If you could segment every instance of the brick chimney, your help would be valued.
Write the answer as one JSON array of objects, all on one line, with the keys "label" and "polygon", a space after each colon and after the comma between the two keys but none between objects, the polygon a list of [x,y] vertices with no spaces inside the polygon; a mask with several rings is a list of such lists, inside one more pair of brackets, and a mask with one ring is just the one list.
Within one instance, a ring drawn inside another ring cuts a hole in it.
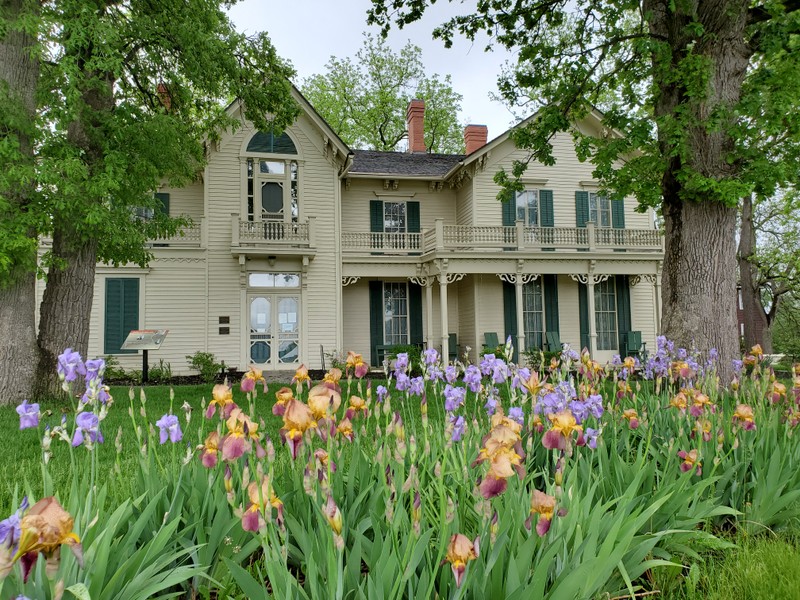
[{"label": "brick chimney", "polygon": [[165,83],[161,82],[157,86],[157,95],[168,112],[171,108],[171,95]]},{"label": "brick chimney", "polygon": [[483,146],[487,143],[488,135],[488,127],[484,125],[468,124],[464,129],[464,138],[466,154],[470,154]]},{"label": "brick chimney", "polygon": [[425,145],[424,136],[424,119],[425,105],[423,100],[417,99],[412,99],[409,104],[407,111],[408,149],[409,153],[423,153],[427,150]]}]

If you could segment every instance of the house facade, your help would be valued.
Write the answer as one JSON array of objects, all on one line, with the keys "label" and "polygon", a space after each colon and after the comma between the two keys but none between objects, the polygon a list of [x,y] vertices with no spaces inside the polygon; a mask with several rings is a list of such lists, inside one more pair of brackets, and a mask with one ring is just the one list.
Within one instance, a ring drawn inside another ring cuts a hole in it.
[{"label": "house facade", "polygon": [[[249,122],[209,147],[207,165],[195,184],[179,189],[158,189],[165,211],[191,217],[193,225],[175,238],[152,241],[153,259],[148,268],[98,266],[91,323],[89,355],[116,355],[124,368],[140,368],[141,357],[119,349],[130,329],[169,329],[169,336],[149,360],[170,362],[174,374],[190,373],[185,356],[203,350],[241,371],[252,363],[268,370],[293,370],[301,364],[322,369],[325,353],[354,349],[377,366],[390,345],[423,343],[451,356],[471,346],[473,359],[493,334],[501,341],[511,334],[517,348],[536,349],[559,343],[588,348],[602,362],[623,351],[629,332],[639,332],[643,341],[653,347],[660,320],[660,273],[663,256],[662,241],[651,212],[637,213],[635,199],[608,199],[599,194],[590,164],[578,162],[570,135],[554,138],[555,166],[531,163],[522,181],[526,187],[513,203],[498,203],[494,173],[526,155],[504,134],[488,142],[485,127],[470,125],[465,129],[466,155],[426,154],[422,128],[424,106],[414,100],[409,107],[409,153],[351,151],[297,91],[301,117],[280,136],[255,130]],[[592,114],[575,127],[600,135],[600,115]]]}]

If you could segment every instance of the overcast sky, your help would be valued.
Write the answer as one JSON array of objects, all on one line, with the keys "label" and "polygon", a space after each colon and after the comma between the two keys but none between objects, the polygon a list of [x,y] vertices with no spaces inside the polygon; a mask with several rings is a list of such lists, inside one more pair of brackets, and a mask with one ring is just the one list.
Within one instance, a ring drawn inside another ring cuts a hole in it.
[{"label": "overcast sky", "polygon": [[[229,12],[239,30],[248,33],[266,31],[281,56],[292,63],[297,72],[296,83],[313,74],[323,72],[325,64],[332,55],[339,58],[353,57],[362,44],[362,32],[369,30],[377,35],[377,28],[367,28],[366,11],[372,3],[368,0],[243,0]],[[396,52],[410,40],[422,48],[422,58],[428,73],[451,74],[454,89],[464,97],[459,122],[485,124],[489,128],[489,140],[504,132],[514,121],[513,115],[502,104],[489,99],[489,92],[496,92],[496,81],[502,65],[511,55],[498,49],[488,53],[484,52],[485,42],[469,43],[465,38],[458,38],[451,49],[445,49],[441,41],[432,39],[431,31],[449,16],[466,9],[460,4],[441,1],[430,9],[423,20],[400,30],[393,28],[387,41]]]}]

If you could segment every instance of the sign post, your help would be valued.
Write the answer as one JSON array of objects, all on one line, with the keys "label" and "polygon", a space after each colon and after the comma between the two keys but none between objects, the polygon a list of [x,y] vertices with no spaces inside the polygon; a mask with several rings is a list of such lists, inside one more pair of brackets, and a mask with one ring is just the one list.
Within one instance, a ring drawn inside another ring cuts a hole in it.
[{"label": "sign post", "polygon": [[121,347],[123,350],[142,350],[143,363],[142,368],[142,383],[148,383],[148,370],[149,366],[148,357],[148,350],[158,350],[169,332],[169,330],[131,330]]}]

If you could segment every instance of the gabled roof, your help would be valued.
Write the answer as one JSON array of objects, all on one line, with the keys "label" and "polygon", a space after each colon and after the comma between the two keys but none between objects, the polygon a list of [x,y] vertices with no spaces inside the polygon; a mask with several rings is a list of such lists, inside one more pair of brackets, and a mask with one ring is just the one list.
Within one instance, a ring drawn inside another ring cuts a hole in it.
[{"label": "gabled roof", "polygon": [[349,170],[349,175],[356,176],[393,176],[435,178],[442,178],[463,159],[465,155],[374,151],[368,150],[354,150],[353,163]]}]

